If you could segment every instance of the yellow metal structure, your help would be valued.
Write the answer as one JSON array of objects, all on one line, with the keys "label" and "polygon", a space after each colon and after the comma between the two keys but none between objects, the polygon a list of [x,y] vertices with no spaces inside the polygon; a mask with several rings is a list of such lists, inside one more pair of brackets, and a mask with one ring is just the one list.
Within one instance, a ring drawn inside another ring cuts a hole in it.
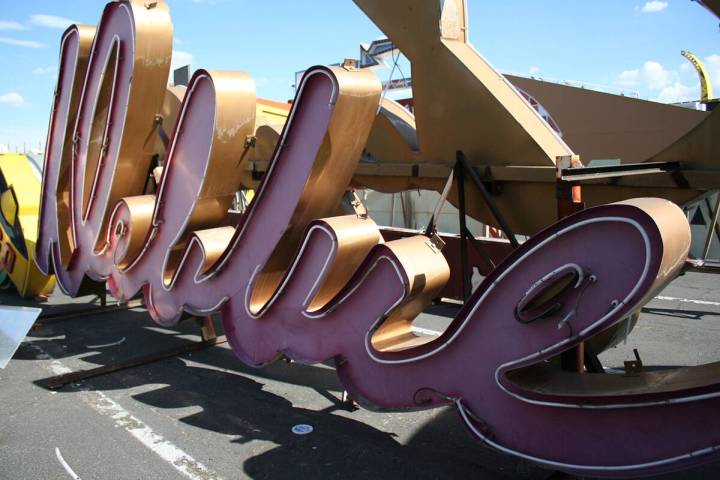
[{"label": "yellow metal structure", "polygon": [[712,84],[707,69],[700,59],[690,52],[686,51],[681,51],[681,55],[683,56],[691,62],[696,70],[700,79],[701,85],[701,101],[704,103],[714,99],[714,94]]},{"label": "yellow metal structure", "polygon": [[48,294],[54,289],[55,277],[42,274],[31,256],[37,240],[39,207],[41,183],[40,182],[41,174],[30,158],[22,154],[1,154],[0,159],[0,270],[14,285],[21,296],[31,298]]}]

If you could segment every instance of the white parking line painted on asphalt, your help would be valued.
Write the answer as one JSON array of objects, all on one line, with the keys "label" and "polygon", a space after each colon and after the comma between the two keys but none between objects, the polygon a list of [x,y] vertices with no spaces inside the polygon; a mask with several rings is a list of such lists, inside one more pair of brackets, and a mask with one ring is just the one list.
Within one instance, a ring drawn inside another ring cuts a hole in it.
[{"label": "white parking line painted on asphalt", "polygon": [[707,301],[703,300],[698,300],[682,298],[671,297],[665,296],[657,296],[654,298],[658,300],[669,301],[677,301],[683,303],[689,303],[701,305],[720,306],[720,302]]},{"label": "white parking line painted on asphalt", "polygon": [[73,480],[82,480],[74,471],[65,460],[62,455],[58,447],[55,447],[55,453],[56,457],[63,467]]},{"label": "white parking line painted on asphalt", "polygon": [[95,349],[104,348],[112,346],[116,346],[121,344],[125,342],[126,338],[127,337],[123,337],[119,340],[114,342],[102,344],[94,345],[87,345],[86,348],[91,349]]},{"label": "white parking line painted on asphalt", "polygon": [[144,445],[190,479],[195,480],[202,480],[219,479],[218,475],[196,460],[179,448],[152,430],[149,426],[127,411],[119,404],[101,391],[93,391],[88,393],[86,400],[96,411],[113,419],[117,425],[125,430]]},{"label": "white parking line painted on asphalt", "polygon": [[[160,435],[155,432],[144,422],[124,409],[121,405],[104,393],[97,390],[82,390],[80,394],[85,402],[97,412],[103,415],[112,418],[117,426],[122,428],[149,449],[191,480],[221,480],[220,476]],[[43,348],[31,342],[27,344],[39,354],[40,359],[52,359],[50,363],[45,365],[53,375],[59,375],[70,373],[70,369],[47,353]]]}]

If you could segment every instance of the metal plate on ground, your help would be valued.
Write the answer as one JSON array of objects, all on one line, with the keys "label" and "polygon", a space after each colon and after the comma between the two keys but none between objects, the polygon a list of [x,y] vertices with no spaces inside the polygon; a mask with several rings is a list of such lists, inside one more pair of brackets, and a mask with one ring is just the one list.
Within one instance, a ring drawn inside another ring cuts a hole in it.
[{"label": "metal plate on ground", "polygon": [[4,368],[10,360],[26,335],[42,311],[43,310],[39,308],[8,306],[0,306],[0,368]]},{"label": "metal plate on ground", "polygon": [[294,434],[299,435],[306,435],[313,432],[313,428],[311,425],[305,424],[297,424],[299,425],[294,425],[291,430]]}]

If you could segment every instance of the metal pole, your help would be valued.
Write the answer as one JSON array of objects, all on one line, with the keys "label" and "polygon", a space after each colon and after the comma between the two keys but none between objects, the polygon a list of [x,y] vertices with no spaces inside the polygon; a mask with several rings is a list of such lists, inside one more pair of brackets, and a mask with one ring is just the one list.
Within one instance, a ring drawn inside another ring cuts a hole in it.
[{"label": "metal pole", "polygon": [[455,165],[455,174],[458,184],[459,208],[459,221],[461,256],[461,270],[462,278],[463,298],[466,302],[471,294],[471,281],[469,277],[468,260],[468,251],[466,234],[467,230],[466,223],[466,213],[464,168],[459,158]]},{"label": "metal pole", "polygon": [[[712,207],[708,197],[706,196],[704,200],[710,216],[712,216]],[[715,233],[720,241],[720,224],[716,224],[715,227]],[[720,191],[716,192],[716,193],[720,194]]]},{"label": "metal pole", "polygon": [[390,227],[394,227],[395,204],[395,193],[392,193],[391,201],[390,222]]},{"label": "metal pole", "polygon": [[519,244],[513,232],[497,207],[490,194],[485,187],[482,181],[475,170],[469,165],[462,150],[456,152],[457,161],[462,166],[462,170],[466,171],[475,185],[477,186],[486,204],[497,221],[508,239],[514,248],[518,248]]},{"label": "metal pole", "polygon": [[[558,221],[584,208],[582,200],[582,189],[579,183],[568,182],[562,179],[562,166],[558,159],[557,168],[558,168],[556,184],[557,217]],[[585,346],[584,342],[579,342],[577,346],[561,354],[561,363],[564,369],[569,370],[574,370],[580,373],[585,373]],[[570,163],[572,166],[572,159]]]},{"label": "metal pole", "polygon": [[483,258],[489,268],[490,272],[494,270],[496,266],[491,257],[487,252],[481,242],[477,240],[471,232],[466,228],[465,232],[467,237],[472,245],[475,249],[478,254]]},{"label": "metal pole", "polygon": [[[703,260],[706,260],[710,250],[712,243],[713,235],[718,224],[718,216],[720,212],[720,192],[716,193],[717,198],[716,199],[714,211],[710,209],[709,213],[712,218],[711,224],[709,225],[709,229],[704,248]],[[709,207],[709,200],[708,205]]]}]

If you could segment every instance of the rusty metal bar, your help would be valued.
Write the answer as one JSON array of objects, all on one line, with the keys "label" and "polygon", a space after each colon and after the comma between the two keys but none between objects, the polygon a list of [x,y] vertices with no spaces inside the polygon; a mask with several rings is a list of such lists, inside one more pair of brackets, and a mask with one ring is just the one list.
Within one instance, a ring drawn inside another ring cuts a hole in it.
[{"label": "rusty metal bar", "polygon": [[455,166],[455,174],[458,184],[459,209],[460,250],[461,260],[462,282],[463,296],[463,300],[467,301],[471,294],[471,281],[470,274],[468,270],[468,252],[466,235],[467,231],[466,221],[465,182],[464,168],[460,158],[462,154],[458,151],[458,160]]},{"label": "rusty metal bar", "polygon": [[[712,208],[708,197],[706,196],[704,199],[705,204],[708,209],[709,215],[712,215]],[[715,233],[717,236],[719,241],[720,239],[720,224],[716,223],[715,226]],[[715,193],[720,196],[720,190]]]},{"label": "rusty metal bar", "polygon": [[496,266],[489,254],[480,241],[474,236],[467,227],[465,229],[466,235],[469,239],[471,244],[474,248],[476,252],[480,255],[489,267],[489,271],[495,270]]},{"label": "rusty metal bar", "polygon": [[200,350],[227,342],[227,338],[223,335],[218,337],[191,343],[162,352],[157,352],[108,365],[78,371],[38,380],[36,384],[51,390],[55,390],[71,383],[76,383],[91,378],[138,366],[144,365],[183,354]]},{"label": "rusty metal bar", "polygon": [[[707,204],[711,218],[711,222],[708,228],[708,234],[706,238],[702,259],[706,261],[712,244],[712,240],[718,226],[718,217],[720,213],[720,192],[718,192],[714,210],[710,208],[709,200],[705,199]],[[720,240],[720,236],[718,236],[719,241]]]},{"label": "rusty metal bar", "polygon": [[[573,170],[573,168],[564,169],[562,159],[558,159],[557,165],[558,171],[556,183],[557,219],[560,220],[577,212],[585,208],[582,200],[582,188],[579,183],[572,181],[568,181],[564,173]],[[577,346],[561,354],[561,362],[563,369],[580,373],[585,373],[585,363],[586,351],[584,342],[580,342]],[[567,158],[571,167],[573,163],[573,158]]]},{"label": "rusty metal bar", "polygon": [[463,152],[457,150],[456,155],[457,162],[463,167],[462,170],[467,173],[475,185],[479,190],[485,202],[506,236],[514,248],[519,247],[519,244],[514,233],[500,211],[477,173],[468,162]]},{"label": "rusty metal bar", "polygon": [[642,163],[614,165],[610,165],[594,167],[582,167],[562,168],[560,172],[562,180],[571,182],[578,181],[593,180],[634,175],[654,174],[661,173],[675,172],[681,170],[681,164],[678,162],[646,162]]},{"label": "rusty metal bar", "polygon": [[130,309],[140,307],[145,303],[139,298],[138,300],[132,300],[126,303],[119,303],[110,305],[81,309],[74,311],[68,311],[44,314],[39,317],[34,327],[40,327],[47,324],[51,324],[79,317],[88,316],[109,312]]}]

